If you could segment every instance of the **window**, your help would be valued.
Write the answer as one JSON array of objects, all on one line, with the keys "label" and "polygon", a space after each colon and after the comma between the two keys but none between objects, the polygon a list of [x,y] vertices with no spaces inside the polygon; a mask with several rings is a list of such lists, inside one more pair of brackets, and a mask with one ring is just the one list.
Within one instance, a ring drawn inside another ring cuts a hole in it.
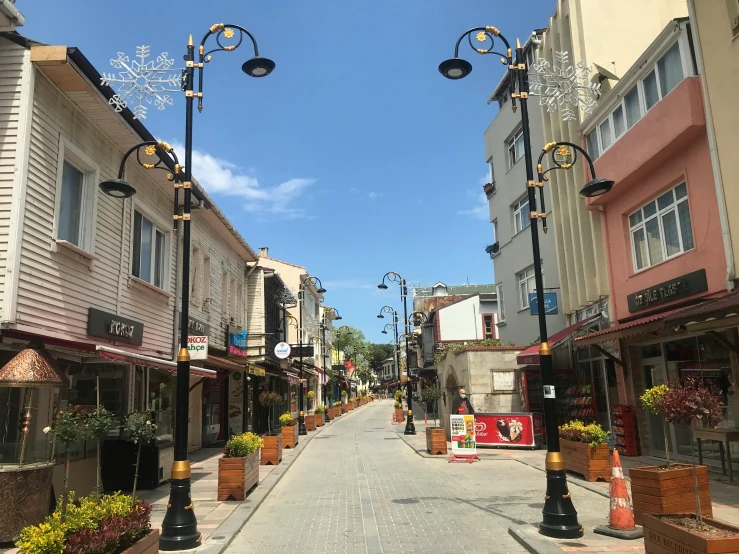
[{"label": "window", "polygon": [[531,67],[535,62],[535,49],[533,45],[527,50],[525,55],[526,59],[527,68],[531,68]]},{"label": "window", "polygon": [[222,316],[224,319],[228,319],[228,291],[229,275],[225,271],[222,275],[221,297],[222,307]]},{"label": "window", "polygon": [[733,30],[735,38],[739,32],[739,0],[726,0],[728,14],[729,16],[730,26]]},{"label": "window", "polygon": [[519,285],[520,306],[522,310],[529,308],[529,294],[536,292],[535,277],[534,268],[532,267],[517,274]]},{"label": "window", "polygon": [[201,274],[201,262],[200,249],[197,245],[192,247],[191,262],[191,268],[190,285],[191,293],[190,299],[191,303],[196,304],[199,300],[199,293],[200,289],[199,282]]},{"label": "window", "polygon": [[235,322],[237,321],[236,292],[236,281],[233,277],[230,282],[229,295],[229,315],[231,319]]},{"label": "window", "polygon": [[519,232],[526,228],[530,225],[530,213],[528,201],[528,196],[526,196],[513,205],[514,230],[514,234]]},{"label": "window", "polygon": [[211,295],[211,259],[208,255],[204,257],[203,272],[203,278],[204,282],[203,291],[204,309],[208,309],[210,303]]},{"label": "window", "polygon": [[638,271],[652,266],[672,257],[692,249],[694,245],[692,233],[686,184],[682,183],[653,200],[629,216],[629,223],[632,245],[634,268]]},{"label": "window", "polygon": [[133,246],[132,275],[161,289],[165,289],[165,271],[168,259],[167,244],[167,234],[160,229],[140,212],[135,209],[134,214],[133,235],[134,233]]},{"label": "window", "polygon": [[586,135],[587,149],[592,158],[596,159],[639,121],[641,117],[680,83],[684,77],[683,65],[680,43],[676,41],[663,56],[659,59],[646,76],[629,90],[615,107],[612,112],[596,125],[595,129]]},{"label": "window", "polygon": [[496,285],[497,292],[498,310],[498,319],[500,324],[505,323],[505,307],[503,291],[503,285],[504,284],[500,283]]},{"label": "window", "polygon": [[98,193],[99,170],[92,160],[76,147],[61,137],[59,143],[59,164],[57,170],[57,183],[55,203],[54,240],[70,245],[91,254],[94,246],[94,231]]},{"label": "window", "polygon": [[498,226],[498,222],[496,218],[493,222],[493,232],[494,236],[493,238],[493,242],[499,242]]},{"label": "window", "polygon": [[243,319],[242,315],[243,313],[243,286],[240,282],[237,287],[236,302],[236,320],[239,325],[243,325]]},{"label": "window", "polygon": [[493,314],[483,314],[483,324],[484,340],[488,340],[495,339],[494,325],[494,321]]},{"label": "window", "polygon": [[488,162],[489,170],[489,183],[494,184],[495,182],[495,178],[494,165],[492,159]]},{"label": "window", "polygon": [[508,161],[509,169],[513,167],[524,155],[524,147],[523,134],[520,129],[512,138],[507,141]]}]

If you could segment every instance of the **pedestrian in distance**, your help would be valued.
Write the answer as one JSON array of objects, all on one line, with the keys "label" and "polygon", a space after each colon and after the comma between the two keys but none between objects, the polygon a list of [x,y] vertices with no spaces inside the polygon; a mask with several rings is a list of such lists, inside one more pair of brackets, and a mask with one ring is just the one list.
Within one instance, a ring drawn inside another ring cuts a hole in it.
[{"label": "pedestrian in distance", "polygon": [[459,391],[459,395],[455,399],[452,406],[452,414],[474,414],[474,410],[466,395],[466,391],[463,387]]}]

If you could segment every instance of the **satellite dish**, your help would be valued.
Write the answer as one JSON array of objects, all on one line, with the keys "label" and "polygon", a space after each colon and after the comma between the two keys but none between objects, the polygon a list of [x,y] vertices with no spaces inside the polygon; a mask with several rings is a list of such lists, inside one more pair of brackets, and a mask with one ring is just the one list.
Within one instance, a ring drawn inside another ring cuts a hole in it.
[{"label": "satellite dish", "polygon": [[593,63],[593,65],[600,75],[599,79],[599,83],[606,79],[615,80],[617,81],[621,79],[610,71],[602,67],[597,64]]}]

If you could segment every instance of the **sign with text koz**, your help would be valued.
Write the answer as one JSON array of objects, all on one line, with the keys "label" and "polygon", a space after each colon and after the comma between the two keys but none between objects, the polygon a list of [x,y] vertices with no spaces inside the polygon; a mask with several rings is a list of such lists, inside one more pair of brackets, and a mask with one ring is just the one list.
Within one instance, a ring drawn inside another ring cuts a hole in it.
[{"label": "sign with text koz", "polygon": [[534,434],[541,434],[541,430],[536,432],[533,414],[525,413],[514,413],[510,414],[475,414],[475,422],[476,440],[478,444],[502,447],[532,447],[537,446]]},{"label": "sign with text koz", "polygon": [[451,441],[452,447],[452,454],[463,455],[476,455],[475,416],[470,414],[452,414],[450,417]]},{"label": "sign with text koz", "polygon": [[[208,360],[208,336],[188,336],[188,352],[189,350],[191,360]],[[178,344],[181,344],[181,339],[178,335]]]}]

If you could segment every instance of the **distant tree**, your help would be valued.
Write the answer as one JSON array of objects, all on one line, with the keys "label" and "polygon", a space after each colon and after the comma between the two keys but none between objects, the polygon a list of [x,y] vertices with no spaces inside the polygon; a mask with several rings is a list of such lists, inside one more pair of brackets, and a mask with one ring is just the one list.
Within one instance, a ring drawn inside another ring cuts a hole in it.
[{"label": "distant tree", "polygon": [[333,343],[336,350],[343,351],[347,359],[356,363],[357,359],[361,356],[366,356],[368,344],[364,334],[361,330],[345,325],[338,328],[334,333],[335,337]]},{"label": "distant tree", "polygon": [[367,348],[368,352],[367,358],[371,369],[375,371],[381,370],[384,360],[394,357],[394,347],[390,344],[385,344],[369,343]]}]

